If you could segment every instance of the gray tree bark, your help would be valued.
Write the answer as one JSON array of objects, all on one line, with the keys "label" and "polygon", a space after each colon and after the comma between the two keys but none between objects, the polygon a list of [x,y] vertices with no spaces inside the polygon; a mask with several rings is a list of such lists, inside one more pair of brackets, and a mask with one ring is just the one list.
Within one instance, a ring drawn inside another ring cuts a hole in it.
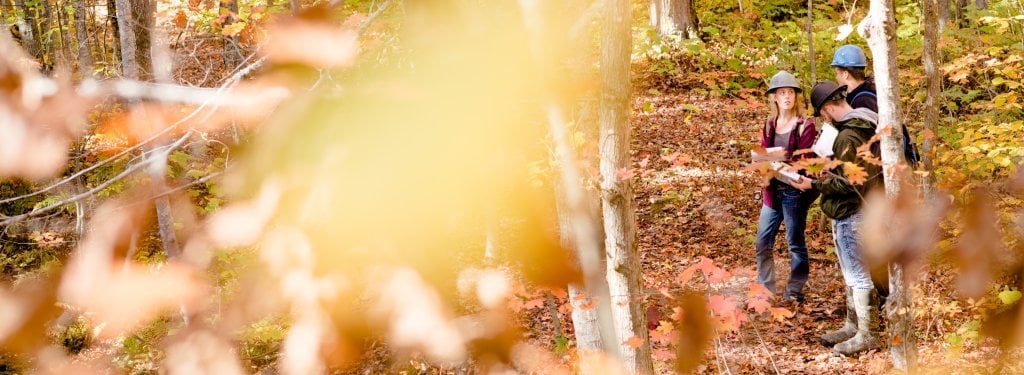
[{"label": "gray tree bark", "polygon": [[807,0],[807,24],[808,46],[808,54],[811,76],[810,74],[810,79],[811,86],[817,82],[816,77],[816,69],[813,38],[813,29],[812,0]]},{"label": "gray tree bark", "polygon": [[[223,60],[226,70],[231,71],[240,65],[243,59],[241,51],[239,47],[239,38],[236,34],[231,36],[224,36],[223,43]],[[238,0],[221,0],[219,3],[221,10],[227,10],[228,12],[222,27],[226,27],[237,22],[238,8]]]},{"label": "gray tree bark", "polygon": [[937,0],[938,9],[937,7],[938,15],[938,32],[941,33],[945,28],[947,24],[950,19],[950,0]]},{"label": "gray tree bark", "polygon": [[601,187],[607,258],[606,269],[609,291],[612,298],[612,315],[616,333],[615,341],[622,355],[622,361],[627,371],[637,374],[652,374],[653,370],[640,278],[640,269],[635,239],[636,229],[632,187],[629,179],[620,179],[617,170],[632,167],[629,153],[630,141],[630,103],[631,7],[632,2],[628,0],[609,0],[605,6],[601,36],[602,48],[601,53],[600,78],[602,89],[599,114],[600,128],[600,168],[602,180]]},{"label": "gray tree bark", "polygon": [[695,10],[692,4],[692,0],[650,0],[649,6],[650,12],[650,24],[662,35],[682,35],[687,38],[694,39],[699,37],[698,20]]},{"label": "gray tree bark", "polygon": [[[874,58],[873,63],[878,100],[879,116],[878,126],[881,130],[881,154],[886,196],[890,202],[894,202],[900,194],[902,174],[901,169],[906,169],[903,153],[899,100],[898,72],[896,62],[896,27],[892,0],[871,0],[868,14],[860,25],[860,33],[866,40]],[[887,306],[889,337],[889,342],[894,367],[900,371],[913,372],[916,368],[916,345],[913,333],[913,311],[911,289],[908,281],[904,275],[903,268],[898,262],[892,262],[889,266],[890,290]]]},{"label": "gray tree bark", "polygon": [[93,76],[94,68],[93,60],[87,27],[88,21],[88,13],[86,7],[85,0],[73,0],[75,23],[75,33],[77,41],[77,57],[79,70],[81,77],[88,77]]},{"label": "gray tree bark", "polygon": [[114,0],[116,4],[122,74],[125,78],[147,81],[152,79],[152,69],[151,34],[154,24],[154,16],[155,4],[153,0]]},{"label": "gray tree bark", "polygon": [[592,357],[586,355],[603,351],[612,356],[618,355],[618,347],[615,343],[609,291],[602,262],[604,254],[601,241],[602,235],[599,218],[594,209],[588,207],[588,195],[585,189],[580,185],[581,177],[560,111],[555,108],[549,108],[549,121],[559,167],[559,178],[556,201],[559,219],[561,238],[565,245],[575,247],[584,277],[584,286],[569,285],[569,298],[573,308],[572,317],[580,359],[581,373],[593,373],[600,372],[602,364],[596,361],[591,361]]},{"label": "gray tree bark", "polygon": [[922,28],[923,32],[923,53],[922,60],[927,79],[927,93],[924,110],[924,124],[923,128],[926,135],[922,142],[922,153],[921,157],[922,167],[925,172],[922,182],[925,195],[931,197],[934,191],[934,178],[933,174],[934,165],[933,154],[940,116],[941,84],[941,76],[939,71],[938,36],[940,19],[938,12],[939,4],[946,0],[922,0],[923,22]]},{"label": "gray tree bark", "polygon": [[25,18],[18,20],[18,29],[21,34],[23,47],[32,57],[38,61],[42,61],[42,51],[39,39],[40,34],[39,26],[37,22],[37,15],[35,7],[29,7],[24,0],[14,0],[17,7],[23,12]]}]

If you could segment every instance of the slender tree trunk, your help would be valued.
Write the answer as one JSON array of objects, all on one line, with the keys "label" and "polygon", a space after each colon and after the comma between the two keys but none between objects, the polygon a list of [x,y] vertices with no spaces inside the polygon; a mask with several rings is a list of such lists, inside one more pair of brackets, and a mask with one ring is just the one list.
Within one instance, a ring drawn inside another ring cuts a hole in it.
[{"label": "slender tree trunk", "polygon": [[24,0],[14,0],[17,7],[21,10],[24,15],[23,19],[19,20],[18,25],[19,31],[22,36],[22,44],[24,49],[36,60],[42,62],[42,51],[40,43],[40,33],[37,21],[36,8],[27,6]]},{"label": "slender tree trunk", "polygon": [[127,78],[147,81],[152,79],[151,31],[154,24],[154,0],[115,0],[118,15],[117,20],[121,51],[122,74]]},{"label": "slender tree trunk", "polygon": [[938,24],[938,33],[941,35],[947,24],[950,19],[950,0],[937,0]]},{"label": "slender tree trunk", "polygon": [[941,77],[938,68],[939,64],[938,43],[938,4],[944,0],[922,0],[923,22],[922,28],[923,34],[923,53],[922,60],[927,79],[927,95],[925,103],[924,124],[924,130],[925,136],[922,142],[922,166],[925,172],[922,183],[925,195],[930,198],[934,192],[933,159],[934,146],[937,135],[940,111]]},{"label": "slender tree trunk", "polygon": [[[227,71],[231,71],[241,64],[242,56],[239,46],[239,39],[237,35],[224,36],[223,41],[223,62]],[[218,3],[222,13],[227,10],[227,14],[222,27],[227,27],[236,22],[237,22],[238,4],[238,0],[222,0]]]},{"label": "slender tree trunk", "polygon": [[610,0],[605,7],[604,26],[601,30],[602,48],[600,70],[602,92],[599,117],[601,129],[600,142],[601,156],[600,167],[602,179],[601,187],[607,256],[606,269],[610,294],[612,298],[612,313],[616,334],[615,341],[622,354],[622,361],[628,372],[640,374],[652,374],[653,369],[640,281],[640,269],[635,239],[636,228],[632,189],[629,179],[619,179],[617,171],[631,166],[629,151],[630,143],[630,81],[629,77],[631,46],[631,0]]},{"label": "slender tree trunk", "polygon": [[[890,202],[894,202],[899,195],[902,184],[901,168],[906,169],[903,159],[899,99],[898,72],[896,62],[896,27],[892,0],[870,0],[870,11],[860,26],[861,35],[866,39],[874,57],[873,64],[879,109],[879,118],[878,125],[881,130],[881,154],[886,195]],[[889,320],[890,346],[894,367],[900,371],[913,372],[916,368],[916,346],[913,330],[913,314],[911,290],[908,279],[904,275],[902,265],[893,261],[889,266],[890,292],[887,303]]]},{"label": "slender tree trunk", "polygon": [[52,31],[53,15],[52,9],[49,0],[40,0],[40,4],[42,11],[42,16],[40,22],[40,37],[43,67],[44,71],[51,69],[55,65],[57,52]]},{"label": "slender tree trunk", "polygon": [[813,36],[813,29],[812,0],[807,0],[807,24],[808,46],[808,55],[810,66],[810,84],[813,85],[817,82],[816,77],[816,69]]},{"label": "slender tree trunk", "polygon": [[553,107],[548,110],[552,136],[554,140],[560,175],[557,198],[560,229],[562,240],[575,246],[581,269],[584,275],[584,288],[574,285],[569,285],[569,296],[573,309],[572,318],[576,334],[577,346],[580,353],[582,373],[592,373],[600,369],[601,363],[588,360],[587,353],[594,353],[602,349],[609,355],[617,357],[619,349],[614,341],[615,333],[613,326],[611,299],[603,265],[602,233],[599,218],[593,210],[588,208],[586,190],[580,185],[581,175],[576,165],[576,160],[563,119],[559,110]]},{"label": "slender tree trunk", "polygon": [[77,41],[77,55],[79,71],[82,77],[89,77],[93,75],[94,71],[93,60],[87,27],[88,21],[88,13],[86,9],[86,0],[73,0],[75,24],[75,33]]},{"label": "slender tree trunk", "polygon": [[121,46],[120,25],[121,23],[120,18],[120,13],[117,7],[116,0],[107,0],[108,20],[109,20],[112,32],[112,47],[110,65],[116,62],[120,62],[121,57],[120,55],[122,50]]}]

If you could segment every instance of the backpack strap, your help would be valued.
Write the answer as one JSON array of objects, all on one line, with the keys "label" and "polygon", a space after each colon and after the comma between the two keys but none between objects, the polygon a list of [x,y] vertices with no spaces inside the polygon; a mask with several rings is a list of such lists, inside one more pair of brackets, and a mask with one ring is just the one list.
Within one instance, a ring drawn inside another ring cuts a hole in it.
[{"label": "backpack strap", "polygon": [[854,102],[858,97],[864,94],[866,94],[877,98],[877,96],[876,94],[869,91],[861,91],[855,95],[850,99],[850,103]]}]

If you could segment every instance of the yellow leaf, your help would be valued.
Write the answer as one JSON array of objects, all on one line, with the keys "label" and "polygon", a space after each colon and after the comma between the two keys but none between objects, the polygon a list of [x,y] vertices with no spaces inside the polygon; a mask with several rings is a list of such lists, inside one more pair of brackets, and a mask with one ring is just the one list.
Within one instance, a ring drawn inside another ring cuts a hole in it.
[{"label": "yellow leaf", "polygon": [[235,36],[239,34],[246,26],[246,22],[236,22],[229,25],[223,27],[222,31],[222,35],[229,36]]},{"label": "yellow leaf", "polygon": [[865,183],[868,176],[864,169],[856,164],[848,162],[844,162],[843,167],[843,173],[850,183],[859,185]]}]

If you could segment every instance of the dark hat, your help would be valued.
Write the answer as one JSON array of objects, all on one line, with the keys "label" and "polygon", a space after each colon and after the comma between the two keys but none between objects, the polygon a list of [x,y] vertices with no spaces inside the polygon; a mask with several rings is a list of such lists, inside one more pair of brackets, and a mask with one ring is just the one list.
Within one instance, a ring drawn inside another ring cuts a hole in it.
[{"label": "dark hat", "polygon": [[820,116],[820,111],[823,105],[828,101],[845,98],[846,85],[839,85],[830,81],[823,81],[818,83],[813,87],[810,100],[814,110],[814,116]]}]

